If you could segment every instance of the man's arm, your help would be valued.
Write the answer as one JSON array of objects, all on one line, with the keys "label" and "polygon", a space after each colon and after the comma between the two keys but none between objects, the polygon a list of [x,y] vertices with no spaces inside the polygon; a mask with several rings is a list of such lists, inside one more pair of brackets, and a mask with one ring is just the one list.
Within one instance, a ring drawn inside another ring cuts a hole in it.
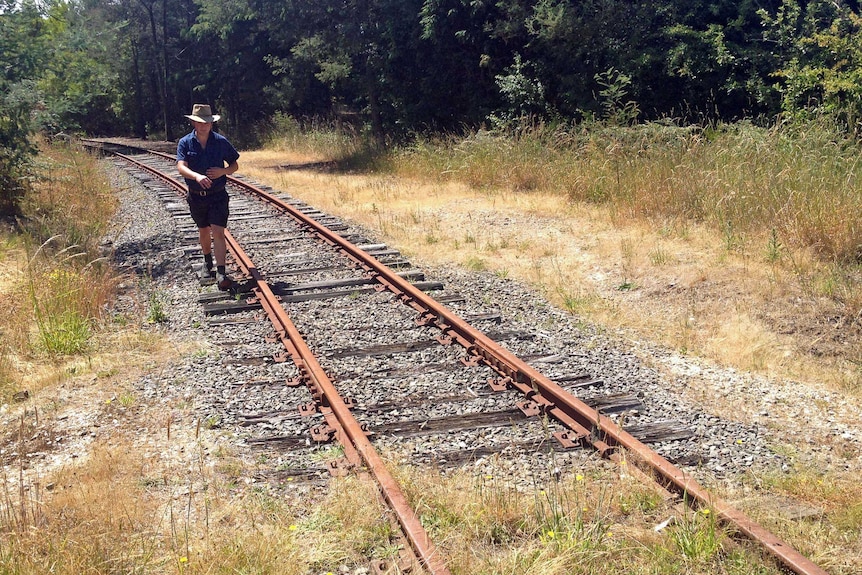
[{"label": "man's arm", "polygon": [[233,161],[231,164],[224,168],[218,167],[214,167],[208,168],[206,172],[206,176],[211,179],[216,179],[220,177],[230,175],[234,173],[238,170],[238,165],[237,161]]},{"label": "man's arm", "polygon": [[[196,181],[203,189],[209,189],[212,184],[212,180],[208,175],[195,172],[189,167],[187,162],[183,160],[177,162],[177,168],[179,172],[184,178]],[[208,172],[213,169],[212,167]]]}]

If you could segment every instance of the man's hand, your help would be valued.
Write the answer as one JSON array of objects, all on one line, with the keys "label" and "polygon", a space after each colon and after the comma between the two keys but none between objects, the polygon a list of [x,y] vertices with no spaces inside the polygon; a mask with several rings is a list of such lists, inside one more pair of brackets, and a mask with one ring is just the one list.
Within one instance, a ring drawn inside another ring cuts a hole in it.
[{"label": "man's hand", "polygon": [[[209,189],[212,184],[212,180],[210,176],[206,175],[197,174],[195,178],[199,185],[204,189]],[[211,168],[206,172],[208,174],[216,168]]]},{"label": "man's hand", "polygon": [[210,181],[218,178],[222,176],[227,175],[228,171],[224,168],[215,167],[207,168],[206,175],[210,180]]}]

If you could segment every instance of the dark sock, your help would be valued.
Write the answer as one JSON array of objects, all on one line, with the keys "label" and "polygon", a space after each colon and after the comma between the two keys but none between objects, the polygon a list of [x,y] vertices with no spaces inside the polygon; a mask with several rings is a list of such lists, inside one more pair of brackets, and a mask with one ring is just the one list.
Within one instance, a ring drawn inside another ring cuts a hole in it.
[{"label": "dark sock", "polygon": [[204,262],[207,269],[212,269],[213,265],[213,257],[211,253],[207,253],[209,254],[204,254]]},{"label": "dark sock", "polygon": [[225,275],[226,272],[224,264],[219,266],[217,266],[217,273],[223,275]]}]

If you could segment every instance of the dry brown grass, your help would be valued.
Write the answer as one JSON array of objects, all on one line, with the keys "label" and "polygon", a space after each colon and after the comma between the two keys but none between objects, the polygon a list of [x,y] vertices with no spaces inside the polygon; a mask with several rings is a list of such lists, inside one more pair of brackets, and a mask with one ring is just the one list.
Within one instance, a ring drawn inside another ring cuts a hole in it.
[{"label": "dry brown grass", "polygon": [[534,486],[512,487],[503,476],[478,476],[466,472],[444,477],[424,470],[402,469],[400,481],[407,486],[413,500],[424,513],[423,521],[436,541],[442,542],[454,573],[506,573],[569,574],[622,573],[632,574],[663,573],[710,574],[714,573],[775,574],[781,572],[751,544],[733,539],[715,523],[708,510],[697,512],[688,511],[666,499],[654,487],[643,484],[614,467],[592,466],[559,482],[549,476]]}]

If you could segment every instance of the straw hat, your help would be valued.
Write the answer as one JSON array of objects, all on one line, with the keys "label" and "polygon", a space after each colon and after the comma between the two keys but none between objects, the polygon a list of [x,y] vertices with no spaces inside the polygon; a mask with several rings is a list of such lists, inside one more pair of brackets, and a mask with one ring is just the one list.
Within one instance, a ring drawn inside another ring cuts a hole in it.
[{"label": "straw hat", "polygon": [[194,121],[208,123],[212,123],[218,121],[221,116],[212,114],[210,105],[205,104],[194,104],[193,107],[192,114],[184,116],[187,118]]}]

